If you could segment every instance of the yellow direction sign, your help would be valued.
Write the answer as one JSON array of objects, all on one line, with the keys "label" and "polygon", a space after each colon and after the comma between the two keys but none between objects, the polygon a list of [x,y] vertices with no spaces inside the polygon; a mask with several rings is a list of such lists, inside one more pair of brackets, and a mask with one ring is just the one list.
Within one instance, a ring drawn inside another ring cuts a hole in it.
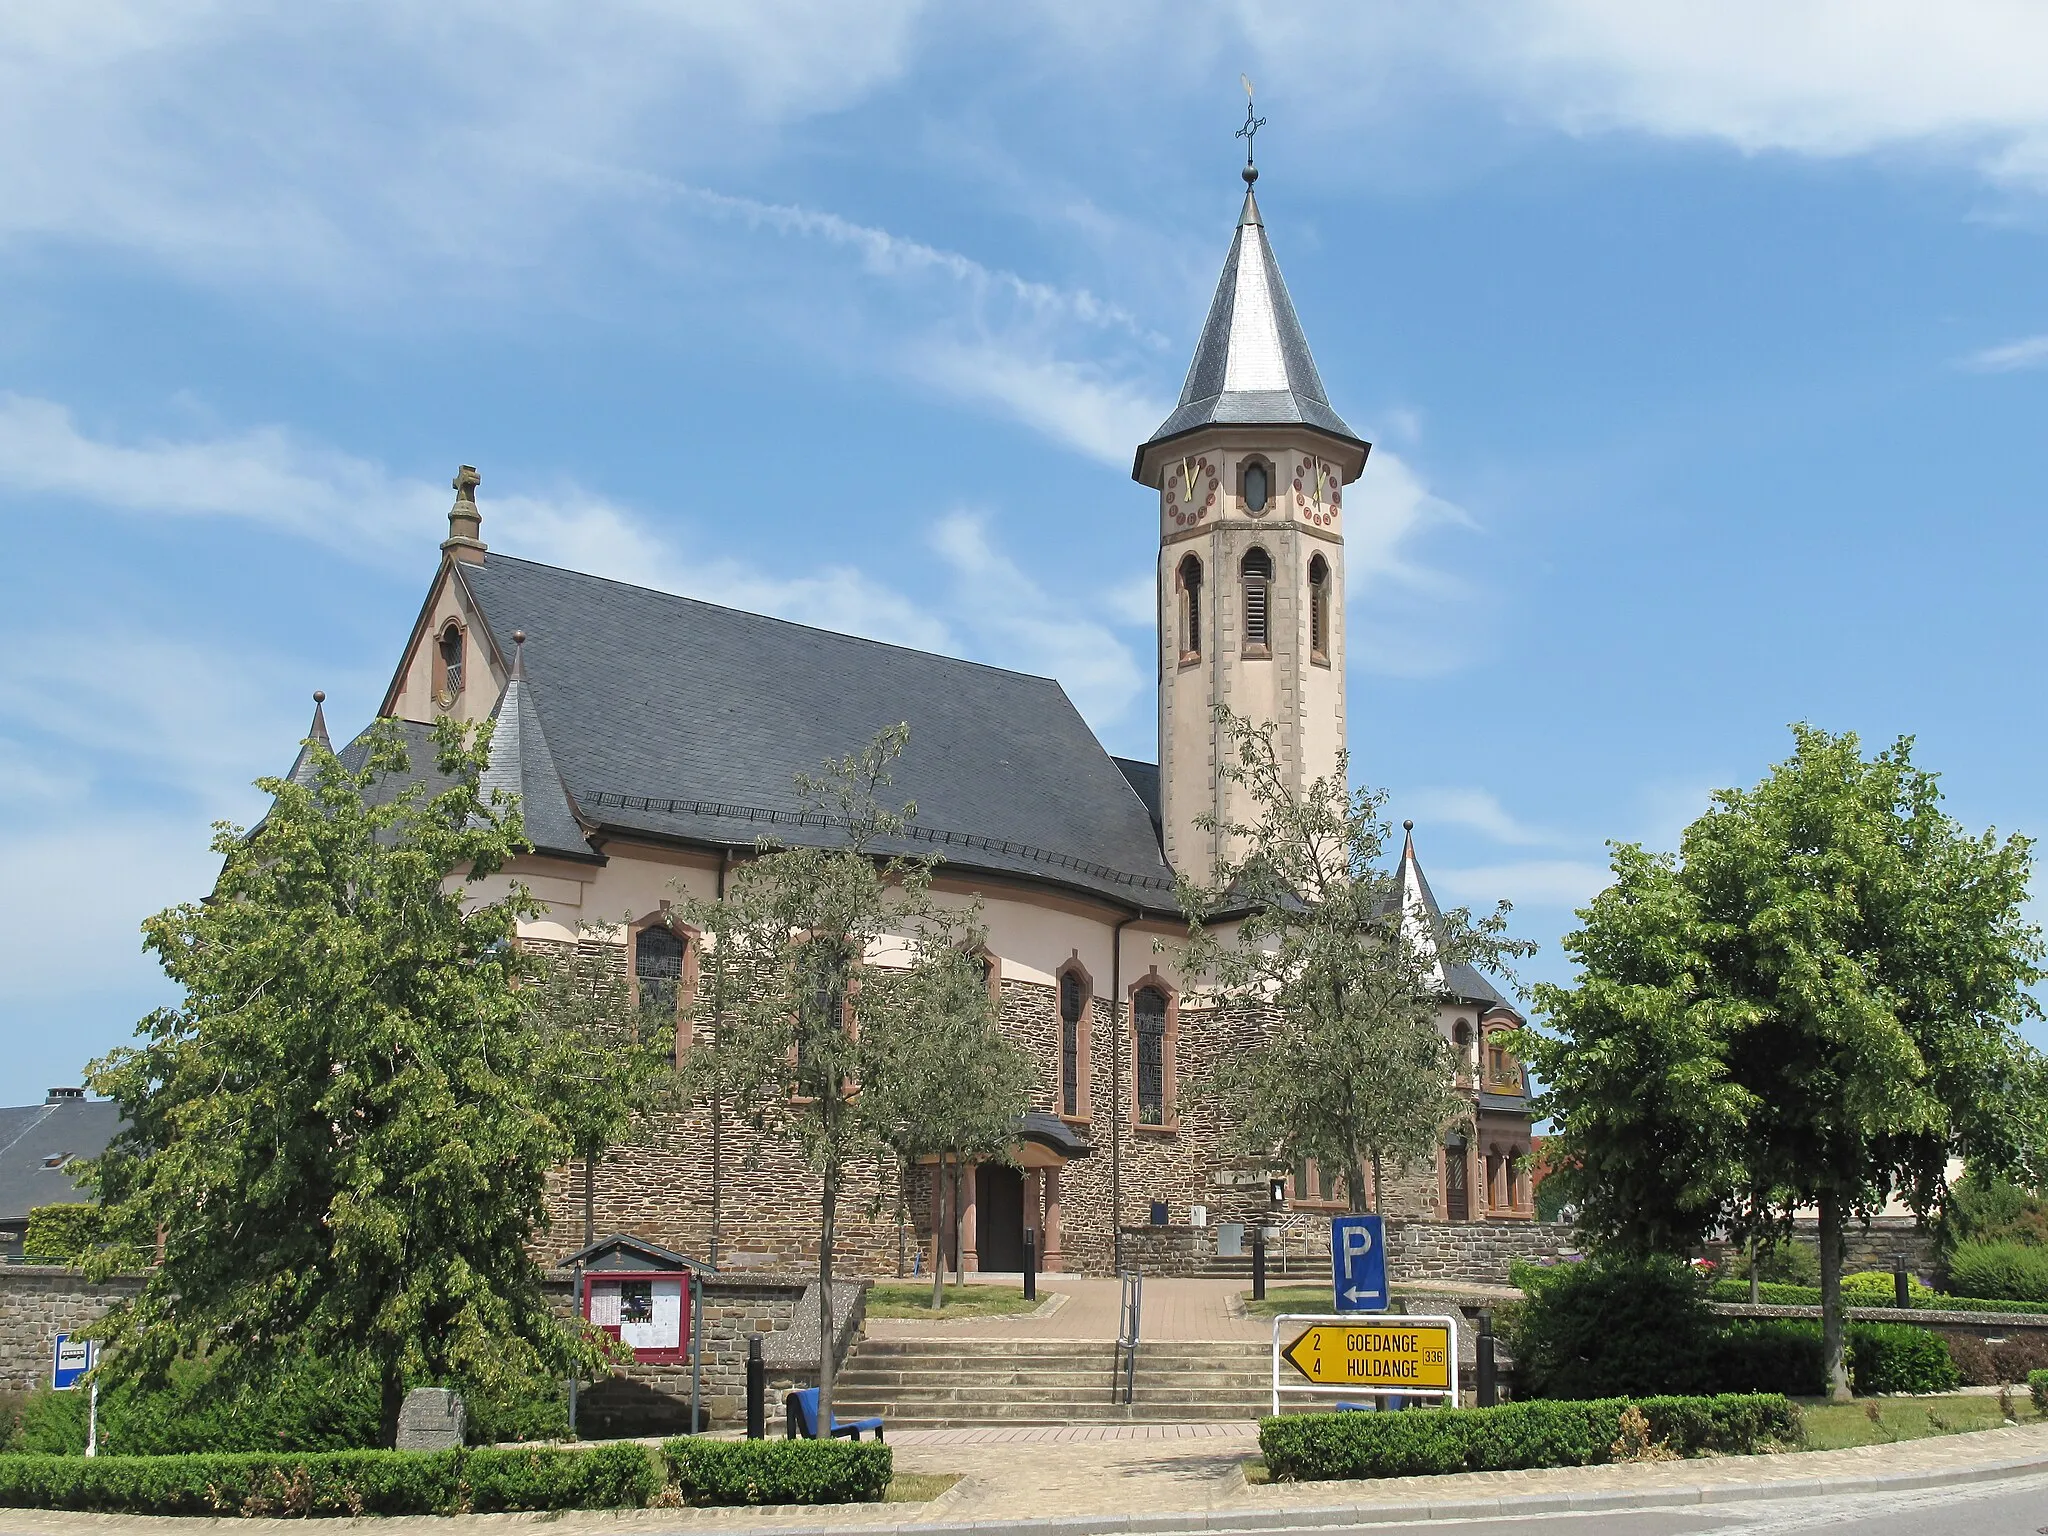
[{"label": "yellow direction sign", "polygon": [[1309,1327],[1282,1351],[1284,1358],[1313,1384],[1447,1392],[1451,1389],[1451,1329],[1446,1323],[1394,1320],[1319,1324]]}]

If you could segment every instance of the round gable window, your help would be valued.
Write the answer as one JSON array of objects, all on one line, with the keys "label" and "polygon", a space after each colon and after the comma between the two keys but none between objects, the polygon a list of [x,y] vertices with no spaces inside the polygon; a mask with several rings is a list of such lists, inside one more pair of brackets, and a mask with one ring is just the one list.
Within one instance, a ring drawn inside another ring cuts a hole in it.
[{"label": "round gable window", "polygon": [[1243,496],[1247,510],[1254,514],[1262,513],[1267,507],[1270,493],[1269,472],[1263,464],[1253,463],[1246,467],[1243,477]]}]

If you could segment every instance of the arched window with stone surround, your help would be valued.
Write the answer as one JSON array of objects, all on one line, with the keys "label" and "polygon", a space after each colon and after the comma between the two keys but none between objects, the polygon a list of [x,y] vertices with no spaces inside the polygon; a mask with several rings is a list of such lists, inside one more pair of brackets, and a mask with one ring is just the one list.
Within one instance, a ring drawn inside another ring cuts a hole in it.
[{"label": "arched window with stone surround", "polygon": [[1086,1082],[1089,1053],[1088,1034],[1091,984],[1087,973],[1077,964],[1071,962],[1059,972],[1057,1004],[1060,1034],[1060,1058],[1059,1085],[1061,1114],[1073,1120],[1088,1116]]},{"label": "arched window with stone surround", "polygon": [[1132,1000],[1135,1036],[1136,1116],[1138,1125],[1163,1127],[1169,1122],[1170,1068],[1168,1043],[1169,999],[1161,988],[1149,985],[1138,988]]},{"label": "arched window with stone surround", "polygon": [[633,968],[638,1005],[643,1015],[663,1025],[674,1023],[679,1005],[687,947],[685,939],[665,926],[656,924],[639,929],[634,936]]},{"label": "arched window with stone surround", "polygon": [[1243,650],[1246,655],[1265,655],[1270,653],[1270,613],[1273,564],[1265,549],[1254,547],[1246,553],[1241,562],[1243,609]]},{"label": "arched window with stone surround", "polygon": [[1310,559],[1308,570],[1311,662],[1329,665],[1330,595],[1330,570],[1327,562],[1319,552]]},{"label": "arched window with stone surround", "polygon": [[1179,564],[1177,586],[1181,661],[1188,662],[1199,659],[1202,647],[1201,619],[1202,564],[1200,558],[1190,552]]},{"label": "arched window with stone surround", "polygon": [[442,700],[451,701],[463,691],[465,663],[464,653],[465,639],[461,626],[451,619],[436,639],[434,668],[435,674],[435,694]]}]

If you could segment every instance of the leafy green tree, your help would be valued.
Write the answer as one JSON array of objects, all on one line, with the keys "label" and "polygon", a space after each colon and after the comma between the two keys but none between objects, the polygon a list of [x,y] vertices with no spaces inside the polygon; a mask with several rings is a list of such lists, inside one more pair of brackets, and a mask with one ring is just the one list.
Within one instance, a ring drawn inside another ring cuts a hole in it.
[{"label": "leafy green tree", "polygon": [[595,1240],[595,1169],[609,1148],[645,1131],[650,1114],[674,1102],[678,1091],[675,1067],[676,1012],[674,996],[639,1002],[618,960],[618,945],[605,941],[611,925],[592,925],[578,931],[582,941],[568,954],[536,956],[518,996],[543,1045],[542,1073],[583,1174],[583,1241],[586,1246]]},{"label": "leafy green tree", "polygon": [[1196,1089],[1223,1105],[1232,1150],[1289,1167],[1308,1159],[1345,1173],[1354,1210],[1376,1204],[1386,1164],[1406,1169],[1434,1157],[1446,1129],[1469,1117],[1469,1104],[1457,1090],[1455,1053],[1437,1026],[1444,968],[1461,963],[1497,972],[1533,946],[1506,938],[1506,903],[1481,920],[1458,908],[1434,921],[1403,906],[1399,874],[1384,868],[1391,828],[1379,816],[1383,795],[1347,789],[1348,759],[1341,752],[1335,773],[1296,791],[1276,759],[1273,725],[1256,725],[1219,706],[1237,760],[1222,772],[1244,790],[1253,818],[1244,824],[1203,821],[1243,853],[1220,861],[1206,887],[1181,877],[1178,897],[1190,925],[1187,972],[1205,980],[1217,1009],[1258,1019],[1258,1043],[1223,1060]]},{"label": "leafy green tree", "polygon": [[[899,1157],[899,1174],[924,1157],[936,1158],[934,1176],[943,1182],[948,1158],[956,1171],[972,1159],[1007,1159],[1035,1083],[1035,1069],[1028,1055],[1002,1033],[981,954],[984,937],[976,911],[951,911],[933,907],[916,923],[906,967],[870,971],[863,987],[861,1015],[874,1063],[865,1087],[880,1133]],[[933,1308],[944,1305],[944,1265],[934,1253]],[[876,994],[886,994],[886,1007],[872,1007]]]},{"label": "leafy green tree", "polygon": [[146,942],[185,997],[139,1025],[141,1042],[94,1063],[88,1082],[118,1103],[129,1126],[91,1170],[111,1236],[160,1252],[138,1296],[116,1305],[98,1327],[112,1377],[164,1383],[178,1360],[214,1356],[224,1391],[277,1376],[306,1357],[367,1360],[376,1377],[384,1442],[391,1443],[407,1383],[453,1379],[489,1392],[558,1368],[580,1349],[554,1320],[526,1244],[545,1227],[544,1175],[571,1150],[566,1119],[546,1080],[550,1046],[520,1004],[515,923],[537,909],[521,889],[492,902],[471,902],[464,885],[494,875],[525,844],[512,798],[480,789],[490,730],[442,722],[434,737],[438,780],[415,779],[396,724],[377,726],[358,770],[317,749],[310,783],[259,780],[274,803],[254,831],[217,827],[214,847],[225,863],[210,899],[167,909],[144,923]]},{"label": "leafy green tree", "polygon": [[730,986],[710,989],[722,1010],[720,1043],[692,1051],[762,1133],[792,1141],[820,1176],[820,1429],[828,1429],[835,1366],[832,1284],[836,1223],[848,1166],[860,1158],[889,1156],[890,1123],[879,1107],[894,1098],[883,1090],[900,1027],[892,1013],[916,993],[867,963],[892,939],[915,933],[931,916],[932,858],[888,857],[880,845],[907,832],[915,805],[889,810],[879,797],[908,738],[907,725],[885,729],[862,752],[830,764],[824,777],[798,776],[797,787],[809,817],[840,834],[830,846],[778,846],[764,841],[756,857],[735,867],[722,900],[690,902],[688,919],[725,949]]},{"label": "leafy green tree", "polygon": [[1586,1232],[1623,1253],[1681,1252],[1715,1229],[1768,1239],[1781,1235],[1798,1206],[1819,1214],[1825,1365],[1833,1395],[1846,1396],[1841,1279],[1845,1223],[1899,1196],[1924,1215],[1941,1203],[1951,1157],[1988,1170],[2038,1171],[2048,1150],[2048,1106],[2042,1062],[2017,1031],[2039,1011],[2027,988],[2040,977],[2041,936],[2023,914],[2031,859],[2028,839],[1970,835],[1941,810],[1936,777],[1912,764],[1910,739],[1866,760],[1857,738],[1798,725],[1793,755],[1754,789],[1719,791],[1711,810],[1685,830],[1678,859],[1614,845],[1614,883],[1591,902],[1565,946],[1580,968],[1575,985],[1537,989],[1548,1031],[1527,1031],[1521,1049],[1549,1087],[1536,1107],[1554,1120],[1553,1148]]}]

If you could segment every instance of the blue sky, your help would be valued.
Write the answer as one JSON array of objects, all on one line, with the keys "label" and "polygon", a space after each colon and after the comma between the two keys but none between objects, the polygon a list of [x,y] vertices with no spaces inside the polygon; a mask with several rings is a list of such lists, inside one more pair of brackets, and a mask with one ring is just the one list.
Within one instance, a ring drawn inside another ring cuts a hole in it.
[{"label": "blue sky", "polygon": [[317,686],[340,733],[373,710],[434,565],[455,465],[476,463],[493,547],[1059,677],[1112,751],[1150,757],[1153,505],[1127,467],[1175,395],[1237,211],[1241,70],[1259,86],[1262,208],[1333,402],[1377,448],[1350,510],[1351,733],[1357,773],[1394,793],[1440,896],[1512,899],[1539,977],[1564,974],[1556,941],[1603,874],[1605,838],[1671,843],[1712,787],[1760,778],[1799,718],[1883,740],[1910,731],[1968,826],[2048,831],[2038,653],[2048,356],[2048,16],[2030,5],[1530,0],[1525,5],[925,3],[445,4],[0,3],[0,972],[0,1102],[27,1102],[121,1040],[166,990],[137,945],[138,919],[209,884],[208,823],[258,811],[249,779],[287,766]]}]

